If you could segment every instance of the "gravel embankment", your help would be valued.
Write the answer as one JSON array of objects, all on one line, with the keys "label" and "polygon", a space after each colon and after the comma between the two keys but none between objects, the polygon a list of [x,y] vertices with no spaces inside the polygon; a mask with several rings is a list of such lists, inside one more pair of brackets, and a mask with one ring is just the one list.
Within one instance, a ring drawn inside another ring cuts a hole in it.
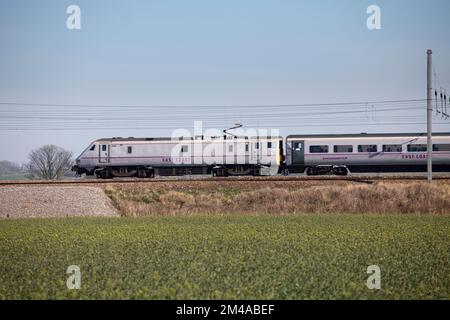
[{"label": "gravel embankment", "polygon": [[92,216],[119,216],[118,212],[114,207],[111,201],[104,193],[102,189],[98,187],[76,186],[9,186],[7,187],[0,187],[0,218],[50,217]]}]

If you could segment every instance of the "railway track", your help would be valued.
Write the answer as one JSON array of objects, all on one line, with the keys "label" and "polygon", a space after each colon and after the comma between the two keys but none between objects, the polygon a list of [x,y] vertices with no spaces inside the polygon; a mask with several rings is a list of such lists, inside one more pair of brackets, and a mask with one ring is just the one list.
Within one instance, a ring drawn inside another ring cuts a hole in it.
[{"label": "railway track", "polygon": [[[165,183],[169,182],[184,183],[189,183],[194,181],[205,182],[248,182],[252,181],[257,182],[277,182],[300,181],[345,181],[364,182],[387,181],[399,181],[403,180],[410,181],[423,181],[427,179],[425,175],[364,175],[358,175],[356,176],[285,176],[263,177],[218,177],[214,178],[210,177],[178,177],[156,178],[149,179],[127,178],[103,179],[72,179],[52,181],[44,180],[8,180],[0,181],[0,186],[17,185],[63,185],[86,184],[113,184],[146,183]],[[436,175],[432,178],[435,180],[450,180],[450,174]]]}]

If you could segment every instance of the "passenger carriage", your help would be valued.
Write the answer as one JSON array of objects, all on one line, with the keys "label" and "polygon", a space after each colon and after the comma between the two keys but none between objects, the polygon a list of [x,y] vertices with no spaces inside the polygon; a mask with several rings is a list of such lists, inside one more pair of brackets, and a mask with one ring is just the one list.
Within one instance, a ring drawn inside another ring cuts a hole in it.
[{"label": "passenger carriage", "polygon": [[[286,138],[286,166],[289,172],[305,173],[309,175],[328,174],[346,175],[350,172],[391,172],[426,171],[427,159],[427,134],[413,133],[403,134],[354,134],[332,135],[291,135]],[[432,157],[434,171],[450,171],[450,133],[435,133],[432,138],[433,146]]]}]

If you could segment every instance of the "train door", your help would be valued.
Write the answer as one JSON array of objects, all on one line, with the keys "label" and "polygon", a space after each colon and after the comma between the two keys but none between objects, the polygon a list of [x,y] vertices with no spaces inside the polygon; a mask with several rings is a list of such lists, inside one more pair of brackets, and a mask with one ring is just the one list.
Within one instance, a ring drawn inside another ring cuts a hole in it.
[{"label": "train door", "polygon": [[297,165],[304,165],[304,142],[303,140],[299,140],[297,141],[292,141],[292,164]]},{"label": "train door", "polygon": [[253,141],[251,142],[250,143],[250,160],[252,163],[256,163],[258,160],[258,151],[257,146],[258,142]]},{"label": "train door", "polygon": [[105,163],[110,162],[110,145],[108,144],[100,144],[99,149],[99,162],[101,163]]},{"label": "train door", "polygon": [[245,141],[244,145],[245,144],[244,148],[245,152],[245,162],[243,163],[248,164],[250,163],[250,142],[246,141]]},{"label": "train door", "polygon": [[253,141],[250,143],[251,147],[251,151],[250,158],[252,163],[258,163],[259,161],[259,157],[260,143],[258,139],[257,141]]}]

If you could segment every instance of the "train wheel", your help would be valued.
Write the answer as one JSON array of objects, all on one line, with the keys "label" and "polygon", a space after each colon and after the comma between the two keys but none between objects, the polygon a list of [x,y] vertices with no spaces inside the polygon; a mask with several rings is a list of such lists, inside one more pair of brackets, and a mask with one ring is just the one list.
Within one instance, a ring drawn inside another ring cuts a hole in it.
[{"label": "train wheel", "polygon": [[113,179],[114,176],[113,175],[111,170],[109,169],[105,169],[100,172],[102,180],[103,179]]},{"label": "train wheel", "polygon": [[146,178],[147,176],[147,174],[145,170],[138,170],[137,173],[138,178]]}]

